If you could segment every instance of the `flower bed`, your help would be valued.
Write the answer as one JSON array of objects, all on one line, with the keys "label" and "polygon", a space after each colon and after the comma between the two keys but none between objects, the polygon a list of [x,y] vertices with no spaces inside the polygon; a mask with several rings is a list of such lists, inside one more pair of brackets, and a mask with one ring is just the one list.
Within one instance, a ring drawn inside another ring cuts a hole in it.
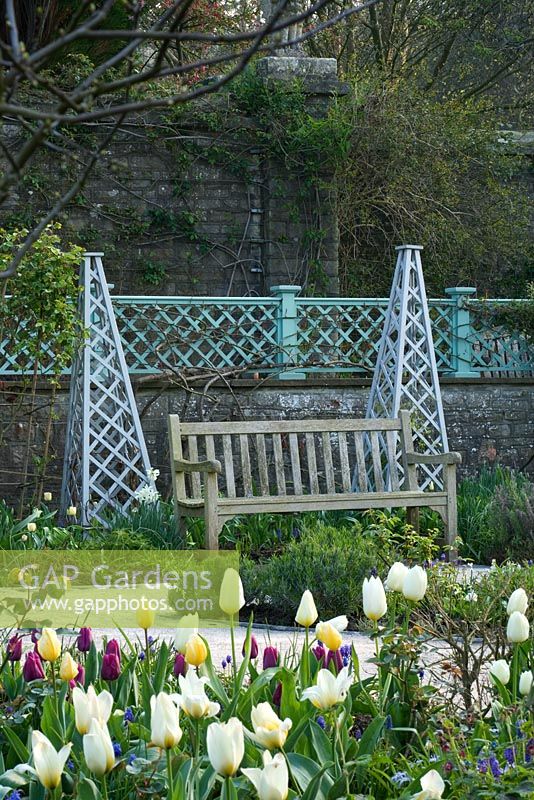
[{"label": "flower bed", "polygon": [[[1,667],[0,742],[0,798],[72,797],[87,800],[110,797],[199,798],[318,798],[453,798],[529,797],[534,790],[533,662],[525,591],[518,586],[507,601],[506,654],[490,663],[484,693],[467,708],[447,704],[439,687],[427,682],[421,668],[421,651],[430,634],[414,616],[436,577],[420,566],[408,568],[398,561],[390,569],[384,586],[376,574],[363,580],[363,610],[373,629],[376,674],[363,678],[356,650],[343,644],[346,615],[321,622],[311,592],[304,592],[294,618],[305,634],[303,647],[283,656],[271,645],[260,654],[250,623],[239,661],[235,649],[234,622],[245,601],[241,591],[236,602],[220,599],[231,629],[232,656],[217,668],[212,661],[209,644],[198,632],[194,615],[182,619],[173,643],[149,634],[156,622],[151,612],[138,615],[139,641],[126,640],[122,648],[114,637],[98,649],[89,629],[81,629],[75,643],[67,647],[53,628],[27,634],[12,632],[5,644]],[[24,653],[23,636],[33,649]]]}]

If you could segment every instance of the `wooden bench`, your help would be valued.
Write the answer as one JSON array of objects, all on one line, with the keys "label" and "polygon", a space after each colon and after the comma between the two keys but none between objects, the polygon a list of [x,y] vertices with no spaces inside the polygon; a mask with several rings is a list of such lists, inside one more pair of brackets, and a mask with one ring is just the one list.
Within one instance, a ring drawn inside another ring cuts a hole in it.
[{"label": "wooden bench", "polygon": [[[437,455],[415,454],[409,413],[401,410],[399,419],[352,419],[210,422],[193,423],[182,422],[173,414],[168,418],[176,520],[180,530],[186,516],[201,516],[205,518],[205,544],[208,549],[217,549],[219,534],[225,522],[238,515],[332,510],[336,509],[359,510],[406,507],[409,521],[417,526],[419,507],[428,507],[438,512],[444,520],[447,544],[452,545],[457,534],[456,467],[461,461],[460,453],[453,452]],[[417,478],[417,464],[443,464],[444,491],[420,491]],[[398,452],[401,458],[402,470],[398,469]]]}]

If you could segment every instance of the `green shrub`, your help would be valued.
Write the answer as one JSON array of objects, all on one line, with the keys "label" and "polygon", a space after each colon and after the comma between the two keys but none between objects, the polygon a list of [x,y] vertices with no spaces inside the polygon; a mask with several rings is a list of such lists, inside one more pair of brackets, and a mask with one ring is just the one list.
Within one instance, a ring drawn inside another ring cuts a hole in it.
[{"label": "green shrub", "polygon": [[500,467],[492,469],[483,469],[478,479],[466,479],[460,483],[458,493],[459,532],[463,543],[460,554],[477,562],[488,564],[494,559],[500,561],[511,559],[520,561],[534,557],[534,485],[525,475]]},{"label": "green shrub", "polygon": [[344,527],[338,528],[319,522],[302,526],[300,538],[289,541],[281,553],[272,557],[267,561],[257,563],[246,558],[242,560],[241,571],[246,597],[256,605],[255,617],[258,622],[267,618],[279,624],[291,624],[304,589],[311,589],[323,620],[346,613],[354,623],[361,615],[361,589],[363,578],[386,556],[377,539],[363,536],[360,525],[355,522],[351,528]]}]

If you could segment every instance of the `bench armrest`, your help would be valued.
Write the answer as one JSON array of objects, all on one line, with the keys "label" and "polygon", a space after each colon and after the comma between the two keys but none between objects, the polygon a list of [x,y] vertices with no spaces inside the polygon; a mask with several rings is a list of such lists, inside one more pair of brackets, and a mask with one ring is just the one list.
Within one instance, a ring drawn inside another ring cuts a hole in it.
[{"label": "bench armrest", "polygon": [[459,452],[453,451],[448,453],[438,454],[430,454],[406,453],[406,459],[408,464],[455,465],[460,464],[462,460],[462,456]]},{"label": "bench armrest", "polygon": [[222,469],[220,461],[216,460],[208,460],[196,462],[186,460],[176,459],[174,461],[174,468],[176,472],[184,472],[189,473],[196,472],[217,473],[221,473]]}]

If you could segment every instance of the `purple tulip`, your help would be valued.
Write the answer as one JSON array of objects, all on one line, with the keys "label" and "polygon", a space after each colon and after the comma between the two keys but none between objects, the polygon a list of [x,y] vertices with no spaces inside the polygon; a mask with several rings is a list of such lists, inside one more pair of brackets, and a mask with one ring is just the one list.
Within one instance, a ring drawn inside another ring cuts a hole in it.
[{"label": "purple tulip", "polygon": [[320,644],[313,648],[312,647],[312,651],[314,655],[318,662],[324,662],[324,660],[326,656],[326,650],[322,644]]},{"label": "purple tulip", "polygon": [[7,658],[10,662],[16,662],[21,660],[22,656],[22,638],[17,635],[15,635],[9,639],[6,650]]},{"label": "purple tulip", "polygon": [[263,658],[263,669],[267,669],[269,668],[278,666],[278,652],[277,647],[269,646],[264,649]]},{"label": "purple tulip", "polygon": [[339,650],[334,651],[329,650],[326,659],[325,668],[329,668],[330,663],[333,663],[334,667],[334,671],[336,674],[340,672],[343,667],[343,659]]},{"label": "purple tulip", "polygon": [[44,679],[45,675],[41,659],[38,653],[33,651],[27,654],[25,662],[23,666],[23,674],[24,680],[28,683],[35,680]]},{"label": "purple tulip", "polygon": [[31,632],[31,640],[34,645],[36,645],[38,641],[40,634],[40,633],[39,629],[38,629],[33,628]]},{"label": "purple tulip", "polygon": [[119,657],[114,653],[105,653],[102,660],[101,675],[102,679],[109,681],[117,680],[121,671],[121,666]]},{"label": "purple tulip", "polygon": [[[259,651],[258,643],[254,635],[251,635],[250,644],[250,659],[253,660],[257,658]],[[245,643],[243,644],[242,653],[243,657],[245,657]]]},{"label": "purple tulip", "polygon": [[278,707],[280,707],[282,696],[282,684],[279,682],[277,685],[273,694],[273,704]]},{"label": "purple tulip", "polygon": [[85,670],[84,665],[78,664],[78,671],[77,675],[75,679],[69,682],[70,688],[74,688],[78,684],[83,687],[85,683]]},{"label": "purple tulip", "polygon": [[115,655],[119,661],[119,666],[120,664],[121,656],[121,652],[119,642],[115,639],[110,639],[106,646],[105,655]]},{"label": "purple tulip", "polygon": [[177,653],[175,657],[173,668],[173,674],[177,679],[180,675],[185,677],[187,667],[185,658],[183,654]]},{"label": "purple tulip", "polygon": [[77,639],[77,647],[80,652],[89,652],[93,641],[92,630],[88,627],[82,627],[79,632]]}]

